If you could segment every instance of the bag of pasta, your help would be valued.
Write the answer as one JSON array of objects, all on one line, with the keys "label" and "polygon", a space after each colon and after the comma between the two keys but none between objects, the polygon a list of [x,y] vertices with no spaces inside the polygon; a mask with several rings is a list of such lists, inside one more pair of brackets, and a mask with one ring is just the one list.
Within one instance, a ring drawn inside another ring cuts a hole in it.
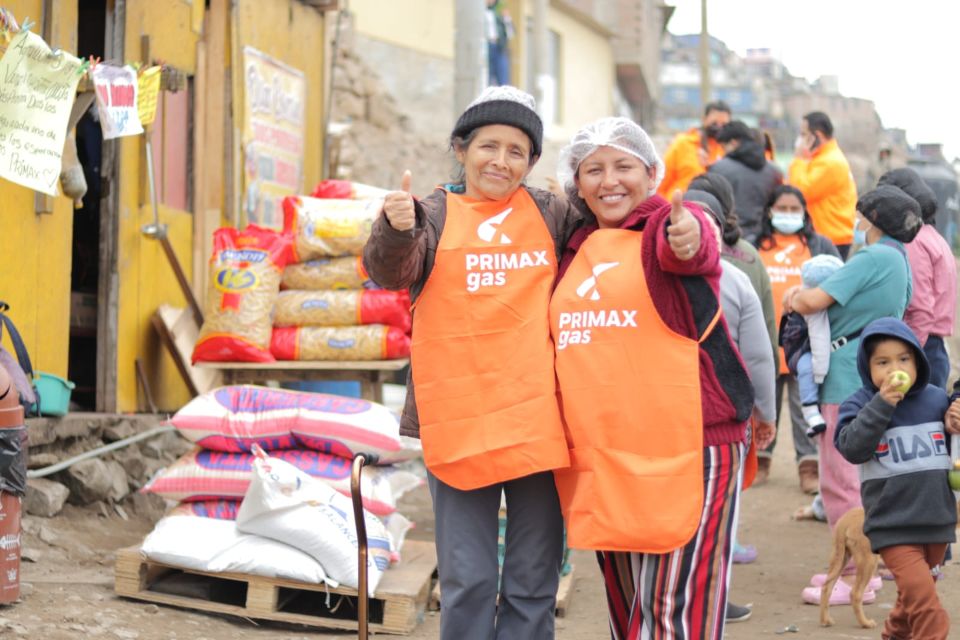
[{"label": "bag of pasta", "polygon": [[254,225],[249,225],[242,231],[227,227],[218,229],[214,234],[214,247],[210,262],[210,276],[206,299],[204,321],[192,358],[193,362],[204,361],[237,361],[270,362],[275,361],[269,350],[272,327],[272,310],[278,294],[282,272],[290,257],[291,239],[288,235]]},{"label": "bag of pasta", "polygon": [[289,265],[284,269],[281,289],[309,290],[358,289],[375,288],[375,286],[363,266],[361,256],[346,256],[333,258],[323,258]]},{"label": "bag of pasta", "polygon": [[405,291],[371,290],[337,290],[315,291],[290,290],[280,292],[274,308],[274,326],[325,326],[332,327],[378,324],[392,325],[409,334],[412,324],[409,294]]},{"label": "bag of pasta", "polygon": [[370,234],[373,222],[379,214],[383,204],[383,200],[320,199],[303,196],[288,196],[283,200],[284,216],[284,231],[293,234],[296,261],[306,261],[318,258],[360,254]]},{"label": "bag of pasta", "polygon": [[365,361],[395,359],[408,357],[410,353],[410,338],[401,329],[384,325],[366,325],[364,326],[330,327],[287,327],[274,329],[271,345],[272,352],[277,360],[328,361]]},{"label": "bag of pasta", "polygon": [[338,199],[369,199],[384,198],[388,191],[384,189],[353,181],[336,179],[327,179],[318,183],[310,195],[315,198]]}]

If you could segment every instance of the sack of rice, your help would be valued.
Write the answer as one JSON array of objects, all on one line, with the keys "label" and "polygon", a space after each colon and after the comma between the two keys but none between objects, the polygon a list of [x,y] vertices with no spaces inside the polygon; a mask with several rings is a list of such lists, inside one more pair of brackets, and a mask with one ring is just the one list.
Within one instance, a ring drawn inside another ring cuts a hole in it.
[{"label": "sack of rice", "polygon": [[249,452],[255,444],[267,450],[307,448],[349,459],[361,452],[383,456],[400,453],[405,446],[400,437],[397,417],[383,405],[363,399],[323,393],[304,392],[251,385],[231,385],[209,391],[194,398],[179,410],[170,420],[182,436],[206,449],[229,452]]},{"label": "sack of rice", "polygon": [[283,200],[284,216],[284,231],[293,234],[297,261],[306,261],[318,258],[360,254],[369,236],[373,222],[381,212],[383,200],[320,199],[303,196],[288,196]]},{"label": "sack of rice", "polygon": [[[321,564],[327,576],[346,586],[357,588],[359,579],[357,558],[359,545],[352,501],[281,460],[258,451],[250,486],[241,505],[236,522],[238,530],[283,542],[310,555]],[[384,525],[376,516],[364,510],[363,515],[367,532],[368,552],[367,560],[368,594],[373,595],[383,573],[387,570],[396,547]]]},{"label": "sack of rice", "polygon": [[335,258],[324,258],[289,265],[285,268],[281,285],[281,289],[308,290],[368,289],[376,287],[363,266],[361,256],[346,256]]},{"label": "sack of rice", "polygon": [[318,183],[310,195],[315,198],[334,199],[359,199],[357,200],[384,198],[388,191],[380,188],[352,181],[336,179],[327,179]]},{"label": "sack of rice", "polygon": [[[255,457],[253,453],[236,453],[212,451],[195,448],[161,471],[140,490],[144,493],[153,493],[174,501],[238,500],[244,496],[250,483]],[[407,492],[420,486],[421,480],[411,472],[392,466],[371,466],[364,469],[361,484],[364,508],[378,515],[385,515],[396,511],[396,501]],[[270,456],[291,465],[345,495],[350,496],[352,459],[306,449],[272,450]]]},{"label": "sack of rice", "polygon": [[275,304],[274,313],[274,326],[322,326],[333,327],[378,324],[391,325],[409,334],[412,325],[409,295],[406,291],[369,290],[328,290],[322,291],[288,290],[280,293]]},{"label": "sack of rice", "polygon": [[206,298],[204,322],[192,356],[192,361],[238,361],[271,362],[275,360],[270,352],[273,307],[278,294],[282,271],[291,257],[291,237],[252,224],[242,231],[232,228],[220,228],[214,234],[214,248],[210,263],[210,277]]},{"label": "sack of rice", "polygon": [[403,330],[385,325],[373,325],[338,327],[278,327],[273,330],[271,345],[271,350],[276,360],[321,361],[362,361],[395,359],[409,357],[410,353],[410,338]]}]

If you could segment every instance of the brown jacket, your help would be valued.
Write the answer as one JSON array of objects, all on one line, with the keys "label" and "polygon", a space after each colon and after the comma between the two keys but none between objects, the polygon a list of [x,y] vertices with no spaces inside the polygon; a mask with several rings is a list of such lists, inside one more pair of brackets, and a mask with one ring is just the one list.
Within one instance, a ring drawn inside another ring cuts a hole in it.
[{"label": "brown jacket", "polygon": [[[385,289],[410,289],[411,300],[417,300],[434,266],[436,251],[446,218],[446,191],[439,188],[422,200],[415,200],[416,227],[409,231],[398,231],[392,228],[382,213],[374,223],[363,253],[363,263],[372,280]],[[554,239],[558,261],[570,234],[578,225],[582,217],[573,205],[547,191],[531,187],[520,187],[526,189],[540,209],[549,232]],[[419,438],[419,423],[412,379],[412,374],[408,374],[406,402],[400,426],[400,434]]]}]

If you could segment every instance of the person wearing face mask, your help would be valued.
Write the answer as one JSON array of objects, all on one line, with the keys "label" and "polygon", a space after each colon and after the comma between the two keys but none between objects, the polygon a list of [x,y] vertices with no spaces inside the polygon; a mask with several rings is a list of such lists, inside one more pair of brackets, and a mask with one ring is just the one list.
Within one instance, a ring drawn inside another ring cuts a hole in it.
[{"label": "person wearing face mask", "polygon": [[[794,186],[782,185],[774,189],[767,203],[765,214],[761,221],[757,249],[771,281],[775,316],[779,320],[783,315],[782,297],[788,289],[801,284],[800,266],[808,259],[821,255],[840,257],[832,242],[815,231],[802,192]],[[797,379],[789,370],[785,356],[780,348],[779,369],[776,388],[777,424],[779,428],[784,389],[787,393],[797,471],[801,490],[809,495],[819,492],[818,457],[816,443],[806,435],[807,426],[803,416]],[[776,439],[766,453],[771,456],[776,445]],[[808,517],[805,510],[800,517]]]},{"label": "person wearing face mask", "polygon": [[852,231],[857,192],[848,161],[833,136],[834,132],[832,123],[825,113],[817,111],[806,114],[803,119],[795,157],[788,170],[788,182],[803,192],[816,230],[832,241],[843,259],[847,258],[852,238]]},{"label": "person wearing face mask", "polygon": [[904,314],[904,321],[916,335],[930,364],[930,383],[945,390],[950,372],[950,363],[943,339],[953,334],[955,322],[957,295],[957,264],[949,245],[936,229],[935,220],[938,205],[937,196],[913,169],[906,167],[889,171],[881,176],[878,184],[891,184],[901,188],[918,202],[921,207],[924,224],[914,240],[906,246],[913,276],[914,294]]},{"label": "person wearing face mask", "polygon": [[675,190],[685,191],[694,177],[706,171],[708,167],[724,155],[724,148],[717,139],[722,129],[731,119],[731,108],[723,101],[709,102],[705,108],[701,127],[691,129],[676,136],[668,148],[663,159],[665,169],[663,177],[657,190],[658,194],[665,198],[670,198]]},{"label": "person wearing face mask", "polygon": [[697,638],[719,640],[723,633],[733,526],[736,520],[746,428],[754,403],[751,381],[731,338],[718,301],[720,272],[718,243],[701,208],[673,193],[669,202],[655,193],[664,168],[647,133],[627,118],[604,118],[584,126],[561,152],[557,176],[569,198],[585,215],[584,223],[571,237],[561,259],[560,276],[550,304],[550,325],[556,352],[556,371],[566,433],[571,449],[571,467],[554,471],[571,548],[596,550],[607,592],[611,636],[620,640]]},{"label": "person wearing face mask", "polygon": [[[899,188],[889,185],[882,185],[860,197],[856,206],[854,241],[863,245],[845,265],[812,290],[792,286],[784,295],[784,311],[809,314],[827,310],[831,331],[831,350],[828,373],[820,389],[821,412],[826,424],[825,432],[819,436],[819,469],[821,498],[831,530],[844,513],[861,505],[858,469],[840,455],[834,443],[840,405],[860,387],[856,358],[861,330],[872,321],[886,316],[901,319],[912,294],[911,273],[903,243],[912,241],[922,224],[919,204]],[[838,581],[830,602],[850,603],[850,586]],[[817,574],[811,581],[811,586],[822,587],[824,574]],[[805,590],[804,597],[814,597]]]},{"label": "person wearing face mask", "polygon": [[737,215],[743,238],[748,242],[755,245],[767,201],[773,189],[783,183],[783,175],[779,168],[765,158],[763,146],[756,140],[758,134],[741,121],[734,120],[723,127],[717,139],[724,147],[726,155],[709,167],[708,171],[724,176],[733,186]]},{"label": "person wearing face mask", "polygon": [[[563,523],[552,470],[569,465],[569,455],[556,395],[556,381],[548,312],[560,253],[580,213],[562,197],[523,184],[542,151],[542,126],[532,96],[510,85],[487,88],[459,117],[449,140],[461,170],[457,179],[419,200],[410,195],[410,173],[404,174],[400,190],[388,193],[363,252],[363,264],[376,284],[391,289],[409,288],[414,302],[410,375],[400,434],[421,438],[433,503],[439,579],[443,602],[440,624],[441,640],[489,640],[493,638],[553,639],[556,595],[562,563]],[[508,509],[502,575],[498,570],[498,522],[502,495]]]}]

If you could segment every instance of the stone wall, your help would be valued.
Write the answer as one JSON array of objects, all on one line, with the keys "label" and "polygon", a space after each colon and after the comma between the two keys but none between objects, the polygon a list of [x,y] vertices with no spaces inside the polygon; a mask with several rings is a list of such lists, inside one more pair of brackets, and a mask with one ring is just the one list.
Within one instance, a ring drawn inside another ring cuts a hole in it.
[{"label": "stone wall", "polygon": [[[157,471],[170,464],[194,445],[175,432],[167,432],[99,456],[82,461],[48,476],[28,480],[27,494],[24,501],[24,511],[32,516],[51,517],[60,512],[66,502],[79,505],[98,503],[115,508],[121,504],[134,504],[136,508],[149,506],[154,510],[162,507],[163,500],[155,496],[149,497],[136,493]],[[42,469],[110,443],[159,427],[163,417],[151,415],[125,415],[73,413],[61,418],[34,418],[26,421],[29,441],[28,456],[28,469]]]},{"label": "stone wall", "polygon": [[[422,196],[428,194],[436,185],[449,180],[454,165],[453,156],[447,149],[449,133],[452,128],[452,118],[449,114],[452,97],[448,100],[441,95],[416,100],[395,96],[383,78],[388,75],[382,67],[374,68],[364,57],[377,51],[375,58],[382,60],[390,56],[379,46],[363,45],[360,38],[345,37],[338,53],[334,70],[331,123],[346,125],[339,144],[333,144],[332,163],[336,177],[397,190],[404,170],[411,170],[413,193]],[[364,56],[356,48],[364,48]],[[411,117],[412,113],[420,114],[418,118]],[[423,124],[432,121],[433,127]]]}]

